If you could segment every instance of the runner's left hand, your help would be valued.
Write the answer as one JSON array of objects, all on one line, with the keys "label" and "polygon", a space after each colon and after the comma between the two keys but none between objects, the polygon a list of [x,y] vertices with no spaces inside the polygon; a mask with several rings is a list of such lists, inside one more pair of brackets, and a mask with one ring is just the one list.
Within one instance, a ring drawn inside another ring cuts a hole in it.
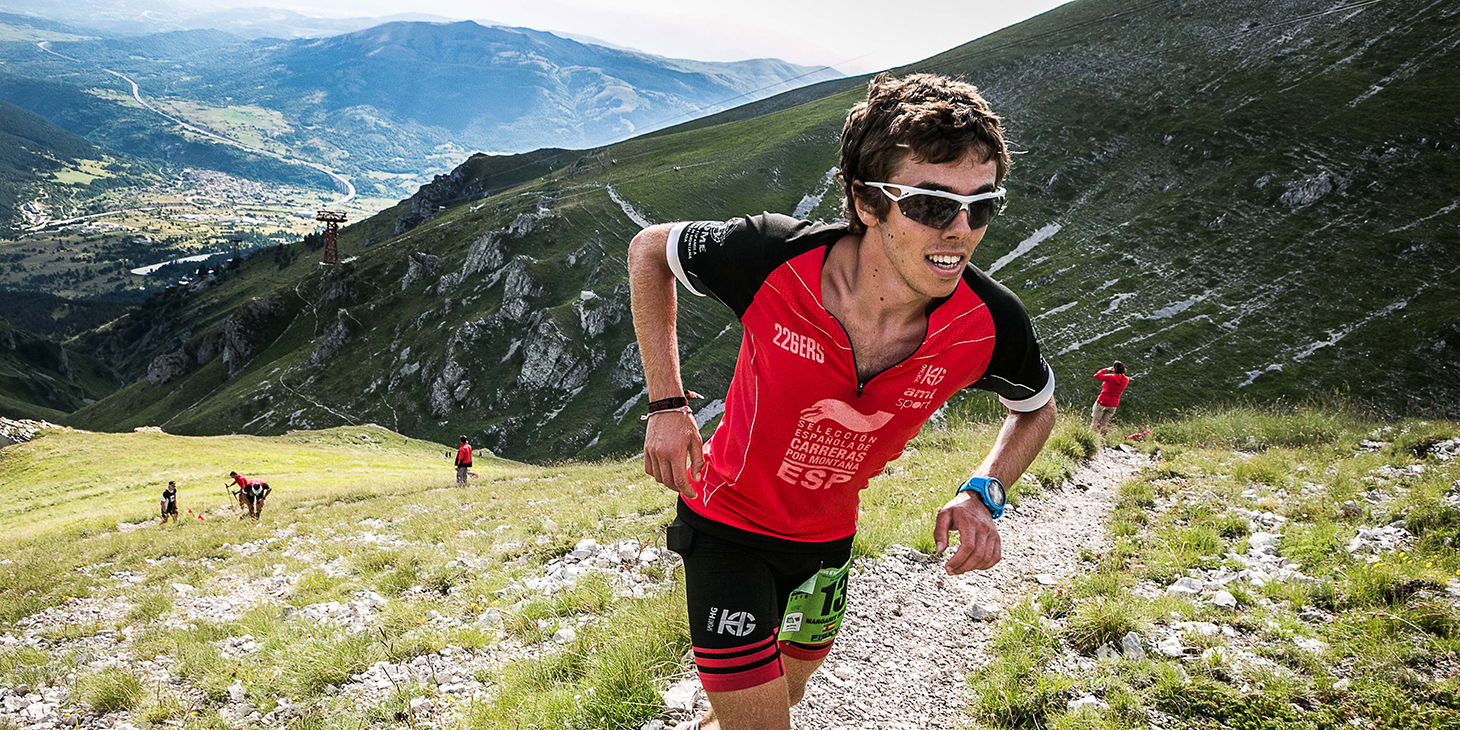
[{"label": "runner's left hand", "polygon": [[990,568],[1001,560],[1001,543],[999,534],[988,508],[971,492],[961,492],[943,506],[937,516],[934,533],[936,550],[940,555],[947,549],[950,528],[959,532],[960,542],[957,551],[945,562],[945,571],[951,575],[960,574],[974,569],[983,570]]}]

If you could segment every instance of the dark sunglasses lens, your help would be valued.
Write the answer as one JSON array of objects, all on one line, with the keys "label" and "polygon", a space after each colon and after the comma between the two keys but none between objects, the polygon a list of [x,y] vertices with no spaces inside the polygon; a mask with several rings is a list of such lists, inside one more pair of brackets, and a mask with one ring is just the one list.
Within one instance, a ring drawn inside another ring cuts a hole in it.
[{"label": "dark sunglasses lens", "polygon": [[958,202],[947,198],[920,194],[914,194],[897,202],[903,215],[914,222],[934,228],[941,229],[951,222],[961,207]]},{"label": "dark sunglasses lens", "polygon": [[969,229],[977,229],[987,226],[991,219],[1002,210],[1002,199],[989,199],[971,203],[969,207]]}]

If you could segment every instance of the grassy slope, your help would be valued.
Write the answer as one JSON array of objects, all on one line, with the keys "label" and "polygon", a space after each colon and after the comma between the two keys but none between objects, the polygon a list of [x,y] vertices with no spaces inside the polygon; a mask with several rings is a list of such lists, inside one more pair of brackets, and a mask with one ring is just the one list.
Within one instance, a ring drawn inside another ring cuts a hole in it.
[{"label": "grassy slope", "polygon": [[[157,434],[54,434],[0,454],[6,502],[21,491],[46,492],[50,508],[0,516],[0,550],[15,563],[0,564],[0,625],[79,596],[101,597],[130,607],[116,651],[176,656],[176,671],[209,696],[196,719],[168,710],[168,697],[138,698],[137,711],[207,725],[236,677],[266,712],[278,696],[300,695],[306,717],[348,728],[391,716],[387,708],[346,705],[323,690],[380,659],[399,660],[451,645],[473,649],[506,640],[541,641],[564,621],[591,616],[567,650],[509,664],[490,674],[497,700],[468,707],[464,723],[471,728],[538,726],[637,727],[655,715],[662,678],[677,674],[687,641],[679,595],[617,600],[591,579],[556,600],[531,599],[509,611],[498,589],[531,577],[583,537],[662,544],[661,531],[672,515],[670,495],[630,462],[564,463],[551,468],[483,462],[475,489],[451,490],[451,471],[439,445],[401,440],[381,429],[343,428],[278,437],[187,438]],[[1397,444],[1387,452],[1351,456],[1377,424],[1326,413],[1281,414],[1234,411],[1161,424],[1154,433],[1164,460],[1123,488],[1112,524],[1117,546],[1098,560],[1098,573],[1024,605],[1000,624],[995,650],[1005,653],[973,682],[973,720],[996,727],[1143,727],[1160,712],[1182,727],[1223,720],[1321,727],[1321,718],[1419,719],[1447,712],[1455,680],[1391,681],[1391,677],[1443,668],[1454,637],[1374,615],[1374,609],[1443,631],[1460,624],[1454,608],[1383,591],[1416,579],[1444,583],[1460,561],[1444,540],[1460,522],[1460,513],[1437,502],[1458,467],[1435,464],[1387,506],[1345,518],[1332,502],[1353,497],[1371,468],[1415,463],[1406,447],[1424,435],[1454,436],[1456,425],[1405,423],[1385,431]],[[1169,610],[1189,620],[1223,619],[1243,633],[1233,646],[1311,633],[1331,643],[1333,651],[1314,658],[1281,649],[1269,655],[1291,673],[1251,680],[1192,661],[1153,660],[1052,678],[1046,659],[1086,645],[1090,628],[1170,622]],[[1168,581],[1188,567],[1211,564],[1211,539],[1241,550],[1243,534],[1223,512],[1252,486],[1264,492],[1257,505],[1291,516],[1282,550],[1323,581],[1308,592],[1281,584],[1242,594],[1242,615],[1223,618],[1198,605],[1133,601],[1130,590],[1138,581]],[[925,430],[909,453],[865,491],[856,553],[875,556],[893,542],[926,548],[934,509],[992,439],[993,427],[954,416],[952,428]],[[267,576],[280,566],[302,577],[287,601],[297,607],[372,588],[391,599],[377,640],[357,641],[260,607],[232,624],[179,628],[162,619],[172,605],[171,583],[188,583],[208,592],[221,575]],[[179,478],[184,507],[225,507],[226,496],[205,486],[238,460],[256,464],[279,487],[261,526],[226,518],[120,534],[110,525],[149,517],[161,480]],[[1383,524],[1410,505],[1408,523],[1423,539],[1409,560],[1366,566],[1335,550],[1360,525]],[[1092,452],[1089,436],[1072,420],[1064,421],[1021,491],[1066,478],[1074,461]],[[64,651],[40,655],[0,654],[0,671],[8,681],[66,675]],[[431,626],[427,610],[471,622],[491,608],[504,612],[503,632]],[[215,641],[247,633],[265,648],[247,664],[218,660]],[[1076,688],[1097,693],[1115,709],[1087,716],[1061,717]],[[53,490],[56,479],[111,485],[121,497],[103,504],[90,489]],[[1224,496],[1214,504],[1178,498],[1174,509],[1151,510],[1154,501],[1210,489]],[[1334,619],[1314,628],[1290,615],[1307,605],[1324,607]],[[399,542],[392,547],[366,548],[348,538],[368,528]],[[1080,605],[1098,596],[1124,601],[1113,620]],[[54,632],[51,647],[111,626],[97,623]],[[1288,501],[1279,496],[1310,480],[1327,491]],[[486,567],[464,572],[452,558],[483,555]],[[108,576],[121,570],[140,573],[141,583],[121,585]],[[338,558],[346,573],[332,577],[315,566]],[[1335,676],[1353,673],[1352,692],[1331,689]],[[246,543],[262,545],[257,555],[237,550]],[[397,702],[430,689],[409,687]],[[1047,611],[1052,624],[1024,615]]]},{"label": "grassy slope", "polygon": [[[1452,587],[1460,574],[1460,556],[1454,548],[1460,512],[1448,498],[1460,474],[1460,462],[1420,456],[1428,444],[1460,434],[1456,424],[1408,421],[1382,427],[1344,415],[1314,412],[1280,415],[1254,410],[1231,410],[1158,425],[1144,449],[1160,459],[1119,490],[1109,528],[1113,545],[1105,554],[1087,556],[1089,573],[1024,599],[995,629],[996,660],[970,677],[971,711],[980,728],[1147,728],[1151,722],[1165,727],[1320,728],[1348,727],[1460,728],[1459,618]],[[1198,601],[1162,595],[1168,585],[1196,570],[1243,569],[1231,555],[1247,553],[1249,536],[1260,530],[1280,534],[1277,551],[1315,582],[1227,583],[1239,608],[1217,609],[1208,590]],[[1398,523],[1414,534],[1393,552],[1350,554],[1343,548],[1360,530]],[[1117,648],[1131,630],[1147,637],[1147,658],[1093,659],[1098,647],[1108,642]],[[1150,649],[1169,635],[1181,636],[1186,656],[1171,659]],[[1232,632],[1206,636],[1175,628],[1180,621],[1211,622]],[[1092,694],[1106,705],[1093,711],[1069,711],[1067,701]],[[1259,526],[1237,512],[1240,508],[1276,515],[1283,521]],[[1360,446],[1367,437],[1393,443],[1376,450]],[[1396,476],[1381,469],[1424,470]]]},{"label": "grassy slope", "polygon": [[[475,489],[453,490],[450,464],[439,444],[410,440],[376,427],[353,427],[269,437],[236,436],[193,438],[154,433],[109,434],[52,432],[28,444],[0,450],[0,531],[0,552],[13,562],[0,565],[0,627],[47,607],[66,607],[73,596],[125,602],[138,641],[118,650],[180,657],[179,673],[212,697],[189,722],[208,723],[233,678],[241,678],[257,698],[301,695],[309,716],[330,716],[343,728],[381,709],[343,705],[323,691],[380,658],[405,658],[446,646],[479,647],[510,639],[536,643],[551,634],[556,623],[580,615],[598,616],[564,652],[509,665],[491,675],[499,700],[469,708],[467,723],[476,728],[518,727],[527,722],[636,728],[655,713],[662,679],[678,673],[687,644],[681,597],[672,592],[638,601],[617,599],[591,579],[560,598],[531,600],[509,612],[500,590],[512,579],[528,579],[583,537],[662,544],[662,528],[672,517],[672,495],[644,476],[637,462],[566,463],[544,468],[479,457]],[[172,582],[207,587],[222,574],[266,575],[279,563],[301,578],[288,602],[296,606],[349,597],[358,589],[375,589],[391,599],[380,640],[350,643],[344,635],[277,618],[275,609],[260,608],[223,627],[172,628],[159,618],[170,608]],[[892,542],[928,547],[933,512],[995,435],[991,425],[970,423],[928,432],[906,458],[865,491],[857,555],[877,555]],[[230,468],[267,478],[276,489],[261,526],[217,514],[165,528],[120,533],[115,524],[149,518],[165,481],[178,480],[183,509],[214,510],[231,504],[219,484]],[[1090,442],[1073,421],[1065,423],[1029,479],[1012,489],[1012,498],[1069,476],[1074,459],[1088,455]],[[34,656],[0,652],[0,682],[45,676],[68,660],[59,648],[40,666]],[[470,627],[438,631],[425,624],[430,609],[471,621],[492,606],[505,613],[504,636]],[[248,632],[268,648],[247,666],[216,660],[212,640]],[[403,541],[377,551],[349,541],[366,520],[389,522],[374,529]],[[271,540],[261,553],[246,557],[236,548],[287,524],[288,540]],[[490,566],[465,572],[449,563],[459,555],[487,557]],[[54,634],[56,642],[92,635],[104,625],[79,625]],[[109,575],[126,569],[146,575],[141,583],[118,587]],[[331,578],[317,563],[338,559],[348,574]],[[140,711],[176,717],[150,700]],[[442,591],[412,591],[419,584]],[[227,568],[211,560],[228,556]]]}]

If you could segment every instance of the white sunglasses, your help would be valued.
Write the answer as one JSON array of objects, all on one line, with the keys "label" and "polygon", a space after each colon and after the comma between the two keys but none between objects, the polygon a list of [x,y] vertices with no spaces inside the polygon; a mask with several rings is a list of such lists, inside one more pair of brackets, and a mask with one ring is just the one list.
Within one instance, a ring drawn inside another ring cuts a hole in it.
[{"label": "white sunglasses", "polygon": [[[967,210],[969,227],[973,229],[982,228],[1003,209],[1007,190],[1001,187],[991,192],[965,196],[943,191],[924,189],[907,185],[881,182],[864,182],[863,185],[878,188],[891,200],[896,203],[903,216],[917,223],[941,230],[953,222],[960,211]],[[894,194],[889,188],[897,189],[902,192]]]}]

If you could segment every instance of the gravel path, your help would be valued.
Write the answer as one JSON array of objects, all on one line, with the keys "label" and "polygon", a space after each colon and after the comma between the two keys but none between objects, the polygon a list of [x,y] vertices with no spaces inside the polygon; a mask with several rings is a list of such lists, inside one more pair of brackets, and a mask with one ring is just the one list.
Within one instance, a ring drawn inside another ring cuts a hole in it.
[{"label": "gravel path", "polygon": [[991,570],[947,577],[940,563],[911,550],[894,547],[877,560],[863,560],[863,571],[853,579],[847,619],[834,650],[809,684],[806,698],[793,710],[794,727],[821,730],[856,728],[948,728],[958,724],[967,693],[964,677],[991,659],[985,651],[995,622],[970,620],[966,612],[973,602],[1009,608],[1042,579],[1061,579],[1081,571],[1080,549],[1102,550],[1106,543],[1105,521],[1118,485],[1147,462],[1143,455],[1107,450],[1077,472],[1074,482],[1037,499],[1028,499],[1001,520],[1003,560]]}]

